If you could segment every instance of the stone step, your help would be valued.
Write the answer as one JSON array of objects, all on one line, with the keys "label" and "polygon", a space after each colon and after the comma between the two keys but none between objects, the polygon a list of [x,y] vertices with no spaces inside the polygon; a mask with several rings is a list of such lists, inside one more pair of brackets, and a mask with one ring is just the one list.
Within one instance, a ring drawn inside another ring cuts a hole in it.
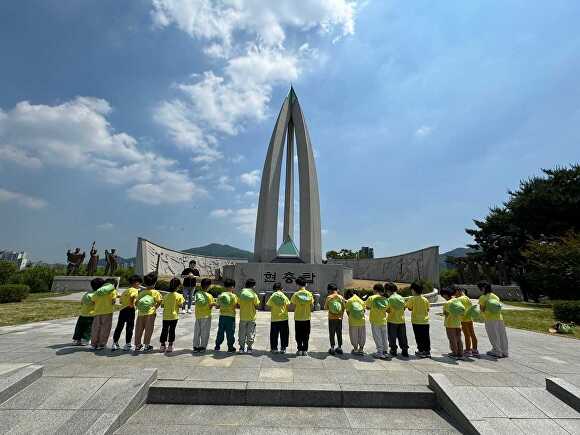
[{"label": "stone step", "polygon": [[27,387],[41,377],[43,372],[43,367],[38,365],[26,365],[26,366],[5,371],[0,377],[0,405]]},{"label": "stone step", "polygon": [[210,382],[187,380],[160,380],[151,385],[146,402],[153,404],[223,405],[270,406],[319,407],[331,407],[350,408],[354,407],[377,408],[399,408],[432,409],[436,407],[436,396],[429,387],[418,385],[380,385],[291,383],[243,382]]}]

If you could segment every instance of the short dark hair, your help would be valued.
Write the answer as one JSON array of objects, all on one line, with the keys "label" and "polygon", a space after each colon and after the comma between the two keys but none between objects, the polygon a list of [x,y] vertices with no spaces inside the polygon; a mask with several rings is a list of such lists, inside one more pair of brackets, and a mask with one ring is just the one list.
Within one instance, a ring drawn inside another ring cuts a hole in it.
[{"label": "short dark hair", "polygon": [[329,283],[327,287],[327,291],[329,292],[333,292],[338,290],[337,285],[333,283]]},{"label": "short dark hair", "polygon": [[204,291],[205,290],[209,288],[211,284],[211,279],[207,278],[203,278],[201,281],[201,287]]},{"label": "short dark hair", "polygon": [[252,288],[256,286],[256,281],[254,279],[250,278],[251,279],[246,280],[245,285],[246,288]]},{"label": "short dark hair", "polygon": [[389,292],[394,293],[398,291],[398,287],[392,282],[386,282],[384,285],[384,289]]},{"label": "short dark hair", "polygon": [[424,290],[422,284],[421,284],[417,282],[413,282],[410,286],[411,290],[418,294],[422,294]]},{"label": "short dark hair", "polygon": [[492,288],[490,283],[486,281],[479,281],[477,285],[479,289],[483,291],[484,293],[488,293],[492,291]]},{"label": "short dark hair", "polygon": [[275,282],[273,286],[273,290],[276,291],[282,290],[282,284],[279,282]]},{"label": "short dark hair", "polygon": [[346,299],[350,299],[354,294],[352,289],[347,289],[345,293],[345,297]]},{"label": "short dark hair", "polygon": [[129,278],[128,282],[131,284],[137,283],[141,284],[143,281],[142,277],[140,275],[134,274],[136,275],[133,275]]},{"label": "short dark hair", "polygon": [[224,280],[224,287],[227,288],[234,288],[236,284],[235,281],[235,280],[229,278]]},{"label": "short dark hair", "polygon": [[189,260],[189,264],[190,266],[193,262],[194,265],[198,264],[196,262],[196,260],[191,260],[190,262]]},{"label": "short dark hair", "polygon": [[169,283],[169,291],[176,291],[181,285],[181,281],[179,280],[180,279],[175,277],[171,279]]},{"label": "short dark hair", "polygon": [[148,287],[154,287],[158,279],[158,277],[157,273],[153,272],[150,272],[150,273],[144,276],[143,283]]},{"label": "short dark hair", "polygon": [[300,287],[305,287],[306,285],[306,280],[302,277],[297,277],[295,281],[296,285],[298,285]]},{"label": "short dark hair", "polygon": [[448,288],[444,288],[440,290],[439,293],[442,297],[449,296],[453,295],[451,289]]},{"label": "short dark hair", "polygon": [[92,290],[96,291],[98,289],[105,285],[105,280],[101,278],[93,278],[90,283]]},{"label": "short dark hair", "polygon": [[382,284],[378,283],[375,283],[373,287],[373,291],[375,291],[381,293],[381,294],[384,293],[384,288]]}]

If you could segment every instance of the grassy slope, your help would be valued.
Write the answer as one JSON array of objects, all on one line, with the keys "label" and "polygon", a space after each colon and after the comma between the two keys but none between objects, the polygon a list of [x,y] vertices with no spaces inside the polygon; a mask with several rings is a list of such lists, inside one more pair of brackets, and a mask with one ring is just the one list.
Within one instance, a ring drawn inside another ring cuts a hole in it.
[{"label": "grassy slope", "polygon": [[17,303],[12,303],[0,304],[0,326],[14,325],[54,319],[71,317],[79,315],[80,302],[56,301],[50,300],[51,297],[60,296],[66,293],[32,293],[24,301]]}]

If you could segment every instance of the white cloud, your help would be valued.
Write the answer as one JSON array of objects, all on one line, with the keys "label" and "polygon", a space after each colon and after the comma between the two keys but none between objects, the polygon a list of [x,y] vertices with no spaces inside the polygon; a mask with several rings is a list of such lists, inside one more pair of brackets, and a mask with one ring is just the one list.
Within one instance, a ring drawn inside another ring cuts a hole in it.
[{"label": "white cloud", "polygon": [[115,132],[106,117],[113,111],[107,100],[88,97],[78,97],[72,100],[53,106],[39,104],[35,105],[25,101],[18,103],[13,109],[6,112],[0,111],[0,159],[9,160],[24,167],[35,168],[50,166],[88,170],[99,173],[100,178],[112,184],[127,185],[127,195],[132,199],[150,204],[168,203],[191,200],[194,196],[205,195],[205,190],[192,182],[186,172],[178,168],[177,162],[140,149],[137,140],[128,134]]},{"label": "white cloud", "polygon": [[95,227],[99,230],[108,231],[113,229],[114,228],[114,224],[109,222],[104,222],[106,223],[99,224]]},{"label": "white cloud", "polygon": [[45,200],[17,192],[10,191],[0,188],[0,202],[6,202],[13,201],[24,207],[32,209],[38,209],[43,208],[47,206],[47,202]]},{"label": "white cloud", "polygon": [[[152,20],[157,28],[174,26],[201,42],[207,55],[223,59],[222,71],[213,70],[192,76],[190,81],[173,86],[181,94],[175,98],[162,101],[155,110],[154,120],[166,128],[172,140],[179,148],[194,152],[194,162],[211,163],[223,157],[217,146],[220,135],[235,136],[250,123],[261,121],[270,115],[269,106],[274,86],[296,82],[301,75],[307,60],[322,59],[317,50],[301,39],[305,33],[314,31],[335,36],[334,40],[354,33],[356,6],[362,3],[352,0],[300,0],[299,5],[293,0],[260,1],[256,0],[152,0]],[[289,30],[297,34],[290,49],[284,46]]]},{"label": "white cloud", "polygon": [[254,187],[258,185],[260,181],[260,171],[256,169],[246,173],[241,174],[240,177],[240,181],[245,184],[251,187]]},{"label": "white cloud", "polygon": [[230,209],[219,209],[213,210],[209,215],[214,218],[227,219],[228,222],[235,226],[237,230],[244,234],[251,235],[255,233],[257,214],[257,207],[250,207],[248,208],[242,208],[234,210]]},{"label": "white cloud", "polygon": [[231,184],[231,180],[229,176],[223,175],[218,178],[216,187],[220,190],[225,191],[234,191],[235,189],[233,185]]},{"label": "white cloud", "polygon": [[415,136],[418,138],[423,138],[428,136],[432,133],[433,129],[432,127],[425,125],[423,125],[415,131]]},{"label": "white cloud", "polygon": [[354,33],[356,1],[344,0],[301,0],[299,4],[292,0],[261,1],[251,0],[152,0],[153,7],[152,16],[155,25],[162,27],[173,25],[195,38],[207,41],[206,53],[213,56],[227,56],[232,49],[234,39],[239,33],[256,40],[267,46],[281,46],[286,38],[286,28],[302,31],[316,29],[323,33],[334,33],[338,37]]}]

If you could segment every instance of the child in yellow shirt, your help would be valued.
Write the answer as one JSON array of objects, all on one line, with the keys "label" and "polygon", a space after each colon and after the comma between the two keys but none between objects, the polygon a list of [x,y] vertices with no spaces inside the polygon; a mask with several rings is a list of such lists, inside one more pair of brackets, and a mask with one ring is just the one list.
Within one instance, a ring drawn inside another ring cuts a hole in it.
[{"label": "child in yellow shirt", "polygon": [[347,300],[345,309],[347,313],[349,322],[349,335],[352,347],[353,347],[351,353],[358,355],[364,355],[364,348],[366,341],[365,310],[365,304],[363,300],[351,290],[347,290],[345,296]]},{"label": "child in yellow shirt", "polygon": [[105,348],[111,331],[114,307],[117,297],[116,289],[114,284],[105,282],[105,284],[96,290],[92,299],[94,304],[94,316],[92,325],[91,340],[91,349],[96,350],[101,350]]},{"label": "child in yellow shirt", "polygon": [[114,351],[121,348],[120,347],[118,342],[119,340],[124,327],[125,327],[125,345],[123,349],[129,352],[132,348],[131,342],[132,340],[135,321],[135,316],[136,312],[135,305],[142,281],[142,278],[138,275],[134,275],[129,278],[129,286],[121,296],[120,300],[122,308],[119,313],[116,327],[113,336],[113,343],[112,350]]},{"label": "child in yellow shirt", "polygon": [[389,359],[387,350],[388,344],[387,325],[387,317],[388,301],[385,295],[385,290],[383,285],[377,283],[373,287],[374,294],[366,299],[366,307],[370,312],[369,319],[371,326],[372,334],[376,347],[376,352],[372,355],[376,358],[381,359]]},{"label": "child in yellow shirt", "polygon": [[103,286],[106,282],[101,278],[94,278],[90,284],[92,290],[85,293],[82,298],[80,312],[75,327],[73,335],[73,345],[80,346],[88,344],[91,338],[91,333],[94,314],[94,303],[93,301],[94,291]]},{"label": "child in yellow shirt", "polygon": [[384,283],[384,286],[386,295],[389,301],[387,327],[390,352],[391,356],[397,356],[397,341],[401,351],[401,356],[405,358],[409,358],[408,349],[408,343],[406,333],[405,316],[404,318],[405,306],[405,301],[403,297],[399,295],[397,285],[391,282]]},{"label": "child in yellow shirt", "polygon": [[305,279],[299,276],[295,281],[295,282],[299,289],[291,296],[291,302],[295,307],[294,317],[295,321],[295,333],[297,345],[297,351],[296,355],[301,356],[308,356],[309,339],[311,330],[311,325],[310,321],[311,317],[311,311],[314,304],[314,299],[312,293],[308,291],[305,287],[307,283]]},{"label": "child in yellow shirt", "polygon": [[[138,310],[138,314],[135,331],[135,350],[140,351],[149,352],[153,350],[153,346],[150,343],[155,323],[157,308],[161,305],[162,301],[161,293],[154,288],[158,278],[156,272],[152,272],[144,276],[144,284],[146,289],[138,293],[136,304]],[[143,338],[144,348],[141,342]]]},{"label": "child in yellow shirt", "polygon": [[[338,288],[334,283],[330,283],[327,287],[328,295],[326,299],[324,309],[328,311],[328,321],[330,345],[329,354],[333,355],[336,354],[343,354],[342,345],[342,323],[346,302],[342,296],[338,292]],[[337,347],[335,351],[335,335]]]},{"label": "child in yellow shirt", "polygon": [[216,305],[213,297],[208,291],[212,281],[208,278],[203,278],[201,281],[201,290],[195,292],[195,317],[193,343],[193,352],[205,352],[209,341],[211,327],[212,313],[212,307]]},{"label": "child in yellow shirt", "polygon": [[282,286],[280,282],[276,282],[273,286],[273,293],[265,304],[270,307],[271,315],[270,344],[271,353],[278,353],[278,337],[280,340],[280,353],[285,355],[289,342],[288,306],[291,302],[282,290]]},{"label": "child in yellow shirt", "polygon": [[420,358],[431,358],[430,350],[429,311],[430,306],[429,302],[422,294],[424,289],[420,283],[415,282],[411,284],[412,295],[406,302],[406,308],[411,311],[411,321],[417,345],[417,350],[414,354]]},{"label": "child in yellow shirt", "polygon": [[236,352],[235,343],[235,330],[236,308],[238,301],[234,291],[236,285],[234,279],[226,279],[224,282],[225,291],[221,293],[217,299],[217,303],[220,310],[218,328],[214,350],[219,351],[220,347],[224,340],[224,335],[227,336],[228,353]]},{"label": "child in yellow shirt", "polygon": [[483,294],[479,299],[479,304],[482,315],[483,314],[486,331],[492,348],[487,354],[494,357],[501,358],[509,356],[508,347],[508,340],[505,326],[501,310],[500,298],[492,291],[491,285],[487,282],[481,282],[477,284]]},{"label": "child in yellow shirt", "polygon": [[245,288],[240,291],[238,298],[238,302],[240,310],[240,317],[238,331],[239,353],[247,353],[251,354],[253,351],[252,347],[255,340],[256,324],[256,309],[259,305],[260,301],[254,289],[256,285],[256,281],[253,279],[248,279],[245,284]]},{"label": "child in yellow shirt", "polygon": [[471,307],[472,305],[471,299],[464,293],[463,289],[457,287],[455,290],[454,297],[462,303],[465,308],[466,313],[461,320],[461,328],[463,332],[465,343],[464,357],[479,357],[478,345],[478,341],[475,333],[473,320],[466,314]]},{"label": "child in yellow shirt", "polygon": [[[173,278],[169,284],[169,293],[166,294],[163,299],[163,313],[162,328],[160,340],[160,351],[163,352],[167,351],[168,353],[172,352],[175,339],[175,331],[179,316],[179,310],[185,301],[185,297],[177,292],[181,284],[180,280],[177,278]],[[166,349],[166,341],[168,341],[168,346]]]},{"label": "child in yellow shirt", "polygon": [[447,355],[454,359],[463,359],[463,345],[461,335],[461,319],[463,314],[454,314],[451,305],[455,302],[461,304],[460,302],[453,298],[451,290],[441,290],[441,296],[447,301],[443,306],[444,322],[451,352]]}]

